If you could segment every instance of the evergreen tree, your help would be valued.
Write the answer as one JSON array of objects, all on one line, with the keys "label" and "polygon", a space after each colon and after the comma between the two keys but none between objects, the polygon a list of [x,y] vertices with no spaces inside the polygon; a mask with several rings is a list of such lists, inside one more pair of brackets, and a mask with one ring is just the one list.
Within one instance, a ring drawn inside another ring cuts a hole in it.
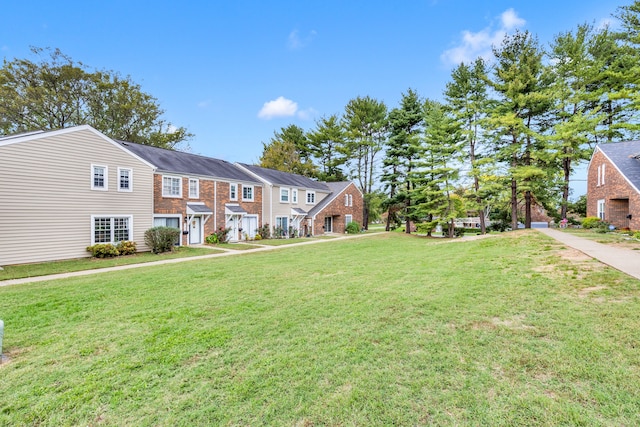
[{"label": "evergreen tree", "polygon": [[[424,120],[422,104],[418,95],[414,90],[410,89],[402,97],[400,107],[392,110],[389,115],[390,132],[385,159],[383,163],[385,170],[382,179],[389,191],[389,200],[387,204],[390,208],[399,204],[403,204],[403,212],[405,219],[405,232],[410,234],[412,216],[411,205],[411,193],[413,186],[410,176],[416,161],[420,154],[420,136]],[[387,229],[390,229],[391,212],[389,212],[387,225]]]},{"label": "evergreen tree", "polygon": [[344,181],[346,177],[341,167],[347,162],[344,130],[337,115],[330,115],[332,116],[322,118],[316,122],[316,129],[312,131],[308,134],[308,139],[310,143],[310,150],[319,164],[319,169],[318,178],[323,181]]},{"label": "evergreen tree", "polygon": [[345,130],[346,146],[346,151],[349,158],[350,174],[351,178],[355,179],[364,196],[363,218],[364,228],[368,229],[369,216],[368,195],[373,191],[376,157],[383,148],[386,137],[388,121],[387,116],[387,108],[385,104],[367,96],[368,97],[358,97],[349,101],[345,108],[345,112],[342,119],[342,124]]},{"label": "evergreen tree", "polygon": [[525,205],[525,228],[531,228],[531,208],[533,200],[532,191],[548,174],[544,169],[546,144],[545,133],[549,125],[546,116],[550,108],[550,97],[548,92],[549,78],[542,63],[542,52],[536,39],[527,32],[519,32],[505,36],[501,46],[493,48],[497,61],[491,85],[498,96],[497,102],[491,110],[488,123],[494,132],[495,142],[495,153],[498,160],[508,165],[508,174],[511,190],[511,225],[513,229],[517,228],[518,218],[518,200],[519,192],[524,193]]},{"label": "evergreen tree", "polygon": [[446,84],[445,97],[448,111],[458,123],[461,137],[465,143],[469,158],[469,176],[473,179],[471,198],[475,209],[480,220],[481,233],[486,234],[485,214],[488,202],[482,197],[486,192],[480,188],[482,171],[487,162],[491,162],[491,158],[482,156],[481,139],[483,135],[482,123],[486,116],[490,102],[487,89],[487,70],[483,58],[478,58],[470,67],[462,62],[452,73],[452,81]]}]

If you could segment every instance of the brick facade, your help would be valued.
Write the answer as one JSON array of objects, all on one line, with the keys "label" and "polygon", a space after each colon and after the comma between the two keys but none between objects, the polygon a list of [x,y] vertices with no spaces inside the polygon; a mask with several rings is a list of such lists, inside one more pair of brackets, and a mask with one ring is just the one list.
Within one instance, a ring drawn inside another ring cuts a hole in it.
[{"label": "brick facade", "polygon": [[[334,197],[332,201],[328,204],[319,212],[318,212],[313,220],[313,229],[315,235],[320,235],[325,232],[324,227],[326,217],[332,217],[332,232],[337,233],[344,233],[346,225],[346,215],[352,215],[352,220],[358,222],[362,227],[363,223],[363,208],[364,202],[362,194],[354,184],[350,183],[344,191],[334,196],[333,193],[330,197]],[[347,199],[352,201],[351,205],[345,206],[348,204],[345,199],[345,195],[351,197]]]},{"label": "brick facade", "polygon": [[[262,185],[253,183],[253,194],[254,198],[253,202],[242,201],[242,186],[247,184],[238,183],[238,200],[230,200],[230,182],[217,181],[210,179],[199,178],[199,198],[189,198],[189,176],[182,176],[182,197],[163,197],[162,174],[154,174],[154,215],[161,215],[179,214],[181,218],[180,225],[184,226],[182,222],[187,213],[187,203],[203,203],[213,210],[214,214],[203,225],[203,238],[215,232],[217,228],[225,226],[225,203],[240,205],[248,214],[258,215],[258,225],[261,226],[262,216]],[[184,245],[188,244],[188,236],[183,234],[181,244]]]},{"label": "brick facade", "polygon": [[[596,150],[592,158],[588,169],[587,182],[587,216],[598,216],[598,202],[604,200],[604,220],[619,228],[628,228],[634,230],[640,230],[640,194],[630,184],[600,150]],[[629,214],[633,215],[631,219],[627,218]],[[604,175],[602,172],[604,164]]]}]

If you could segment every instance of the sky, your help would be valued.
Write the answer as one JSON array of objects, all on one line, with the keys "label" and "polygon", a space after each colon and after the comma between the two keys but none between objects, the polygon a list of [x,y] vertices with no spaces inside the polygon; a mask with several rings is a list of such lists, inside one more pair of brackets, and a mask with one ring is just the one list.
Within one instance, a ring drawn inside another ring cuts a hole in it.
[{"label": "sky", "polygon": [[[320,117],[342,113],[348,101],[359,96],[369,96],[385,103],[389,109],[397,107],[402,96],[410,87],[426,98],[440,99],[454,67],[462,61],[469,62],[479,56],[490,57],[492,44],[499,45],[504,35],[519,29],[532,32],[544,47],[559,33],[574,30],[578,24],[588,22],[597,26],[612,23],[616,8],[631,1],[573,0],[497,0],[305,1],[164,1],[115,0],[106,2],[34,0],[30,1],[0,0],[0,57],[9,61],[15,58],[39,59],[30,52],[30,46],[55,48],[92,69],[112,70],[131,77],[146,92],[154,96],[165,111],[164,118],[176,126],[183,126],[196,136],[189,143],[191,152],[234,162],[255,163],[275,132],[292,124],[311,130]],[[574,178],[574,196],[586,193],[585,172],[581,167]]]}]

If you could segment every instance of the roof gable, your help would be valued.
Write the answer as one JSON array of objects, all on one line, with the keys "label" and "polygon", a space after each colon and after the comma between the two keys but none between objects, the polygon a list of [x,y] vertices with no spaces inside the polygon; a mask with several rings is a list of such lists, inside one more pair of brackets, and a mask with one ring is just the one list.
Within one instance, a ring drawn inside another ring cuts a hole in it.
[{"label": "roof gable", "polygon": [[260,167],[260,166],[237,163],[242,167],[271,184],[276,185],[311,189],[328,192],[331,190],[329,188],[326,184],[301,175]]},{"label": "roof gable", "polygon": [[326,185],[330,188],[331,192],[327,197],[322,200],[315,206],[309,211],[309,216],[314,217],[328,205],[333,201],[353,183],[350,181],[344,181],[342,182],[327,182]]},{"label": "roof gable", "polygon": [[233,164],[227,161],[199,155],[128,142],[122,141],[118,141],[121,145],[145,159],[152,164],[155,165],[158,170],[173,173],[180,174],[206,176],[227,180],[248,182],[260,184],[259,181]]},{"label": "roof gable", "polygon": [[636,191],[640,193],[640,161],[638,158],[640,155],[640,141],[627,141],[625,142],[620,142],[599,144],[596,148],[611,162],[624,178],[634,187]]}]

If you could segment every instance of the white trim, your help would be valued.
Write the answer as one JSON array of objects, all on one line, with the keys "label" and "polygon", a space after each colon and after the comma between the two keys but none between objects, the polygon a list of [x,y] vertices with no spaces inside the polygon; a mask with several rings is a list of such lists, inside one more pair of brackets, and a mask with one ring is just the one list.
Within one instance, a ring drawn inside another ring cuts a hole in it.
[{"label": "white trim", "polygon": [[353,215],[351,214],[345,214],[345,228],[349,223],[353,222]]},{"label": "white trim", "polygon": [[[253,185],[242,185],[242,201],[251,202],[253,202],[255,197],[254,194],[255,189]],[[251,198],[245,198],[245,189],[251,189]]]},{"label": "white trim", "polygon": [[[229,200],[232,201],[237,201],[238,199],[238,194],[239,184],[234,182],[230,182],[229,185]],[[235,187],[235,196],[232,195],[232,187]]]},{"label": "white trim", "polygon": [[[91,164],[91,190],[100,191],[108,191],[108,165]],[[104,170],[103,176],[104,184],[102,187],[99,187],[95,186],[95,168],[103,168]]]},{"label": "white trim", "polygon": [[597,152],[600,152],[605,158],[618,172],[633,189],[638,193],[640,193],[640,189],[637,188],[628,178],[616,165],[606,154],[605,152],[598,147],[596,147],[590,161],[587,169],[589,169],[593,160]]},{"label": "white trim", "polygon": [[606,217],[606,204],[605,199],[599,199],[597,202],[597,217],[604,221],[605,219],[606,221],[605,215]]},{"label": "white trim", "polygon": [[181,214],[153,214],[152,217],[152,226],[155,227],[155,219],[158,218],[177,218],[178,220],[178,228],[180,231],[180,235],[178,239],[178,246],[182,246],[182,232],[184,228],[183,223],[183,215]]},{"label": "white trim", "polygon": [[[162,197],[169,198],[182,198],[182,187],[183,185],[181,176],[169,175],[162,175],[161,177],[162,183],[161,181],[162,189]],[[178,179],[180,183],[179,186],[179,193],[178,195],[170,194],[166,194],[165,191],[165,186],[164,182],[165,178],[176,179]]]},{"label": "white trim", "polygon": [[[188,197],[191,199],[199,199],[199,179],[190,177],[188,183]],[[195,195],[192,194],[191,189],[191,185],[192,181],[196,183]]]},{"label": "white trim", "polygon": [[[133,169],[129,167],[118,167],[117,170],[117,187],[119,192],[133,192]],[[129,179],[129,187],[127,188],[122,188],[121,185],[121,171],[125,170],[129,172],[128,181]]]},{"label": "white trim", "polygon": [[[96,245],[95,238],[95,218],[108,218],[112,219],[117,218],[129,218],[129,241],[133,241],[134,231],[133,223],[134,216],[131,214],[101,214],[97,215],[91,215],[91,246]],[[113,236],[114,230],[112,227],[111,232],[112,241],[106,243],[116,244],[117,242],[113,241]]]},{"label": "white trim", "polygon": [[[305,204],[308,205],[315,205],[316,203],[316,193],[315,191],[307,190],[305,196]],[[309,196],[312,196],[313,199],[310,203],[309,200]]]},{"label": "white trim", "polygon": [[297,204],[298,202],[298,190],[297,188],[291,190],[291,199],[292,203]]},{"label": "white trim", "polygon": [[[290,198],[291,188],[279,187],[279,199],[280,203],[291,203]],[[286,190],[287,200],[283,200],[283,190]]]}]

